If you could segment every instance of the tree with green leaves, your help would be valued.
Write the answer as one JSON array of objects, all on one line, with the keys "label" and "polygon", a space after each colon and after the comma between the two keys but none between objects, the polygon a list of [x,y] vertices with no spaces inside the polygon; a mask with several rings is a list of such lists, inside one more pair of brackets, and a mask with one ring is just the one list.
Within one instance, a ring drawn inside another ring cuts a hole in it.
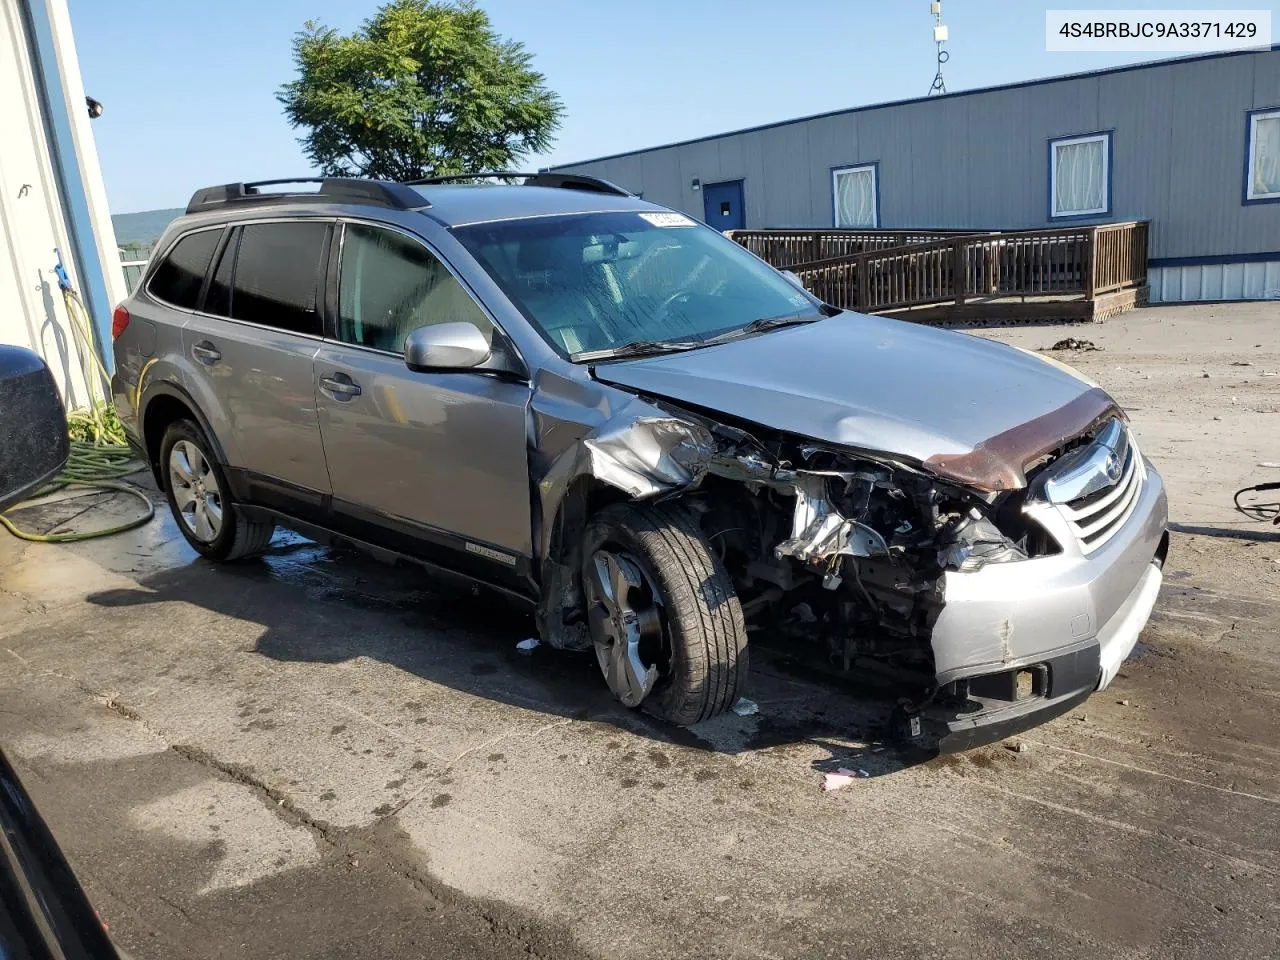
[{"label": "tree with green leaves", "polygon": [[544,76],[531,67],[532,57],[519,42],[503,39],[494,31],[486,13],[469,0],[436,3],[429,0],[391,0],[349,36],[309,20],[293,42],[299,77],[277,93],[291,126],[308,130],[300,140],[310,160],[327,176],[355,176],[403,181],[441,175],[509,169],[529,154],[544,152],[551,144],[563,110],[559,97],[544,85]]}]

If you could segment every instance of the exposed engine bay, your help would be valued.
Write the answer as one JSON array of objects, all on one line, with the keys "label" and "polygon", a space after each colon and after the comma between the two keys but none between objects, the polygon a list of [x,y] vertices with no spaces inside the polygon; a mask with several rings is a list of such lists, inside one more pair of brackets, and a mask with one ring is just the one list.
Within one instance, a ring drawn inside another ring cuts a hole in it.
[{"label": "exposed engine bay", "polygon": [[[925,469],[881,454],[854,452],[740,425],[660,404],[672,417],[620,416],[618,429],[602,429],[582,442],[590,475],[638,500],[678,497],[700,515],[702,531],[730,574],[752,636],[795,639],[839,673],[876,671],[895,680],[908,702],[918,706],[937,696],[931,630],[945,603],[942,574],[948,570],[967,572],[1057,551],[1056,542],[1021,516],[1025,488],[986,492],[947,482]],[[570,630],[550,630],[558,645],[580,646]],[[572,590],[560,595],[568,607]]]},{"label": "exposed engine bay", "polygon": [[918,681],[921,700],[932,694],[933,666],[930,630],[945,601],[940,577],[945,569],[974,570],[986,564],[1020,560],[1042,548],[1024,528],[1003,532],[991,519],[1015,494],[991,497],[991,503],[904,464],[776,439],[772,445],[739,432],[707,465],[707,475],[688,501],[704,515],[704,527],[735,582],[750,627],[824,646],[828,664],[846,674],[863,658],[893,669],[900,679]]}]

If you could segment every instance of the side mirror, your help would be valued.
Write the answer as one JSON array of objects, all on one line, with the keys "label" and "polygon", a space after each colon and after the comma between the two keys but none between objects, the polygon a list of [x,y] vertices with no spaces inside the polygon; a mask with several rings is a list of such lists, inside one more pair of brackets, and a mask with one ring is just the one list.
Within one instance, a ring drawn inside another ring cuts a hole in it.
[{"label": "side mirror", "polygon": [[467,322],[451,322],[420,327],[411,332],[405,342],[405,364],[412,370],[421,371],[445,369],[462,369],[476,367],[490,358],[491,348],[483,333],[474,324]]},{"label": "side mirror", "polygon": [[26,348],[0,345],[0,509],[6,508],[30,495],[63,468],[69,455],[69,441],[64,407],[51,372],[41,357]]},{"label": "side mirror", "polygon": [[800,278],[793,272],[789,270],[782,270],[781,272],[783,276],[799,288],[808,292]]}]

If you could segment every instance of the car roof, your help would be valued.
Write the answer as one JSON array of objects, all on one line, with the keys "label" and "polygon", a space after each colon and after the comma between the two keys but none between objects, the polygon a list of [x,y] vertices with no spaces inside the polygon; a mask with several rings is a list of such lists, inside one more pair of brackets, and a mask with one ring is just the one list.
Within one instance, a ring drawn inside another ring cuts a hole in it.
[{"label": "car roof", "polygon": [[514,219],[572,214],[617,211],[648,211],[664,209],[637,197],[559,187],[489,184],[434,184],[414,187],[431,206],[422,212],[447,227],[452,227]]},{"label": "car roof", "polygon": [[432,183],[411,184],[337,179],[322,181],[321,191],[302,193],[259,193],[255,188],[265,185],[303,181],[264,181],[259,184],[231,184],[198,190],[185,214],[174,221],[166,233],[171,236],[194,229],[253,219],[293,218],[298,216],[337,217],[361,214],[403,223],[405,217],[425,215],[446,228],[538,217],[622,211],[658,211],[667,209],[648,202],[601,181],[597,183],[613,189],[565,184]]}]

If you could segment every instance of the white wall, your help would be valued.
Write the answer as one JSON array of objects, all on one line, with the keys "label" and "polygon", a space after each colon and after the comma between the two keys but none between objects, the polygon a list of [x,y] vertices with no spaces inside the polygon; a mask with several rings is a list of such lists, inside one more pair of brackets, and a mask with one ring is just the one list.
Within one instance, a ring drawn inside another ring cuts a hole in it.
[{"label": "white wall", "polygon": [[1276,299],[1280,301],[1280,261],[1161,267],[1149,268],[1148,276],[1151,303]]},{"label": "white wall", "polygon": [[[96,378],[82,373],[90,346],[110,321],[103,316],[125,293],[86,107],[65,0],[0,0],[0,130],[6,131],[0,157],[0,342],[28,346],[42,355],[52,368],[69,409],[87,406],[93,396],[102,399],[106,393]],[[72,322],[54,270],[59,257],[77,290],[94,315],[89,318],[88,343]],[[33,53],[39,46],[28,32],[23,8],[30,5],[32,17],[41,17],[46,28],[41,70],[54,81],[38,88]],[[53,125],[41,102],[52,93],[58,97],[50,106],[61,121],[62,156],[48,134]],[[61,189],[60,173],[65,180],[69,197]]]}]

